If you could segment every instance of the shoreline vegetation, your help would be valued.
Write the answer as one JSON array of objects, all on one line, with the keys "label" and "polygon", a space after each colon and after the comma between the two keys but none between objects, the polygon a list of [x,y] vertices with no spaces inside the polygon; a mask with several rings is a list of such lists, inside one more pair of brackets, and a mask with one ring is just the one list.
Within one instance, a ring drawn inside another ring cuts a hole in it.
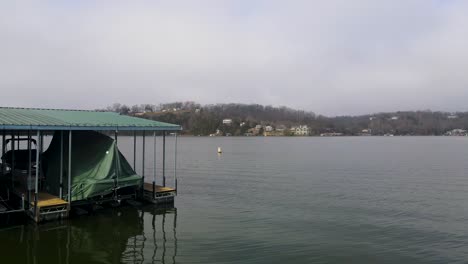
[{"label": "shoreline vegetation", "polygon": [[122,114],[182,125],[183,129],[182,135],[193,136],[445,136],[467,136],[468,120],[468,112],[444,112],[427,110],[423,111],[405,111],[378,113],[355,116],[346,116],[328,117],[311,112],[284,107],[265,106],[256,104],[225,104],[203,105],[193,102],[175,102],[157,105],[147,104],[129,106],[117,103],[104,109],[98,110],[116,112]]}]

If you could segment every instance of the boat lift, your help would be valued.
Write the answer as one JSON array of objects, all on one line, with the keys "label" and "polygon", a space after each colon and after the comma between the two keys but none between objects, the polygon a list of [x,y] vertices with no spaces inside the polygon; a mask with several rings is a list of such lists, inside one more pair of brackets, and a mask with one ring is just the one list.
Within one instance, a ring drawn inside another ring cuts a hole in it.
[{"label": "boat lift", "polygon": [[[15,175],[24,180],[33,173],[35,173],[35,163],[32,164],[24,159],[35,160],[37,153],[37,141],[29,137],[27,138],[22,138],[18,135],[12,134],[10,139],[6,139],[5,131],[2,132],[2,146],[0,170],[0,176],[2,181],[11,181],[11,186],[7,186],[0,191],[0,214],[4,214],[24,212],[26,207],[25,204],[26,199],[24,193],[20,194],[21,200],[14,199],[15,189]],[[26,141],[28,146],[27,155],[25,151],[20,150],[20,141]],[[32,149],[32,144],[35,144],[35,149]],[[12,178],[5,178],[9,175]]]}]

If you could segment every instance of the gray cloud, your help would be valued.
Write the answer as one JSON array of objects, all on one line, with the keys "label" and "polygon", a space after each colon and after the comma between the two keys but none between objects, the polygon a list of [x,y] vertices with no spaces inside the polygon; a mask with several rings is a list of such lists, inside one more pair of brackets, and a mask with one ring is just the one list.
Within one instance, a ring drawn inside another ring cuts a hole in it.
[{"label": "gray cloud", "polygon": [[98,108],[117,102],[132,104],[141,103],[156,103],[177,100],[194,100],[202,103],[237,102],[283,105],[310,110],[328,115],[353,114],[381,111],[425,109],[454,111],[467,109],[468,77],[464,70],[468,68],[468,5],[467,1],[405,0],[381,1],[370,0],[350,1],[341,0],[325,1],[174,1],[33,1],[2,1],[0,8],[0,104],[11,106],[77,108]]}]

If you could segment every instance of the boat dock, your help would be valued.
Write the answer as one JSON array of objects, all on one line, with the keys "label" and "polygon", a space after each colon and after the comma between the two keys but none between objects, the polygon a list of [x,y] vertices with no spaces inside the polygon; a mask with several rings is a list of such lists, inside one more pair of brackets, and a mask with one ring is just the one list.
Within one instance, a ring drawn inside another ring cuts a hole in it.
[{"label": "boat dock", "polygon": [[[119,204],[123,200],[139,200],[155,204],[172,203],[177,193],[177,132],[181,130],[181,126],[108,112],[50,109],[12,108],[0,108],[1,157],[0,172],[0,215],[16,213],[24,213],[36,222],[40,222],[70,217],[70,212],[74,206],[86,204],[100,204],[114,201]],[[174,164],[172,185],[169,187],[166,172],[166,136],[174,136]],[[133,137],[133,165],[118,150],[118,133]],[[161,167],[157,169],[157,149],[162,150]],[[153,175],[145,175],[145,168],[152,166]],[[137,154],[140,150],[139,157],[141,171],[137,174]],[[146,157],[148,150],[152,151],[153,160],[149,162]],[[157,148],[157,137],[162,138],[162,148]],[[53,138],[45,143],[44,136]],[[161,175],[157,175],[157,171],[162,171]],[[146,138],[153,137],[152,141]]]}]

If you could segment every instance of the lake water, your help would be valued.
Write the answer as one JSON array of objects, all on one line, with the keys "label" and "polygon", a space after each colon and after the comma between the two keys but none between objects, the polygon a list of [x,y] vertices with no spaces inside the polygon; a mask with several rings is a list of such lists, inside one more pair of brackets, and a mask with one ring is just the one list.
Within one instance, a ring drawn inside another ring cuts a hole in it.
[{"label": "lake water", "polygon": [[[178,151],[178,193],[174,209],[158,209],[153,206],[105,208],[92,215],[80,217],[58,223],[11,225],[0,228],[0,263],[466,263],[468,256],[468,137],[386,137],[294,138],[234,137],[214,138],[180,137]],[[168,184],[173,185],[173,137],[168,139]],[[132,138],[120,137],[119,146],[132,164]],[[145,175],[152,175],[152,148],[148,148]],[[157,177],[160,182],[161,156],[158,152]],[[137,158],[137,171],[141,172],[141,154]],[[222,146],[223,154],[218,156],[215,149]],[[151,137],[146,143],[152,144]]]}]

